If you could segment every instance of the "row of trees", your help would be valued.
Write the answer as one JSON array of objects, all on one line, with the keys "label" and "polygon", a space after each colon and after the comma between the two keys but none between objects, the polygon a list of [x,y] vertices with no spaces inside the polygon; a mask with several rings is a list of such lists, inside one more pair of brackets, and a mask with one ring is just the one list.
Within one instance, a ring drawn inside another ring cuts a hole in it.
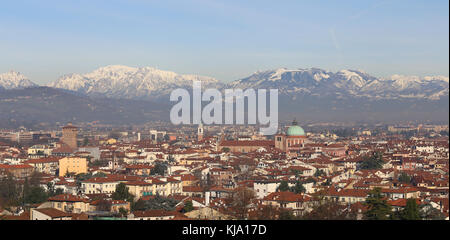
[{"label": "row of trees", "polygon": [[[369,194],[365,202],[363,203],[367,210],[361,214],[362,219],[369,220],[413,220],[444,219],[445,215],[438,210],[431,207],[426,204],[419,207],[416,202],[416,199],[408,199],[406,205],[402,210],[396,211],[388,204],[387,200],[382,194],[380,188],[374,188]],[[358,212],[350,210],[348,207],[330,199],[327,199],[322,196],[318,195],[314,197],[315,201],[311,211],[302,213],[300,216],[294,216],[293,212],[285,209],[280,209],[270,205],[262,206],[252,218],[260,220],[345,220],[354,220],[358,219]]]},{"label": "row of trees", "polygon": [[293,192],[297,194],[306,192],[306,190],[304,187],[302,182],[298,181],[297,180],[295,184],[293,187],[289,187],[288,182],[286,181],[281,181],[279,186],[277,187],[277,191],[283,191],[281,192],[289,191]]},{"label": "row of trees", "polygon": [[25,178],[23,182],[15,179],[10,175],[0,179],[0,206],[7,208],[14,206],[24,206],[30,204],[44,203],[50,197],[63,193],[63,190],[59,188],[57,190],[52,182],[47,183],[47,190],[40,186],[39,177],[37,173],[33,173],[29,178]]},{"label": "row of trees", "polygon": [[380,188],[375,188],[370,192],[366,200],[366,205],[368,209],[365,213],[365,219],[372,220],[420,220],[421,218],[419,212],[419,208],[416,202],[416,199],[412,198],[407,200],[406,206],[403,210],[396,212],[393,211],[391,206],[387,202],[386,198],[382,196]]}]

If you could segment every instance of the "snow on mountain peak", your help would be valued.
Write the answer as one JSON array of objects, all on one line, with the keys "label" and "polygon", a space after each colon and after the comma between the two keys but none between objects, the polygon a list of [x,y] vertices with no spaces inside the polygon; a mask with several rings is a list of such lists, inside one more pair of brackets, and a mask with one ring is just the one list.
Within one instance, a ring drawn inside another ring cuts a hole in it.
[{"label": "snow on mountain peak", "polygon": [[49,85],[51,87],[67,89],[93,95],[104,95],[108,97],[123,98],[146,98],[168,94],[173,89],[181,87],[187,88],[192,86],[192,81],[202,81],[206,86],[209,84],[219,84],[218,80],[213,78],[195,75],[184,75],[169,71],[166,71],[151,67],[144,67],[138,68],[119,65],[110,65],[95,70],[91,73],[83,74],[66,75]]},{"label": "snow on mountain peak", "polygon": [[0,88],[9,89],[24,88],[36,86],[36,84],[29,80],[27,77],[20,73],[12,70],[6,73],[0,74]]}]

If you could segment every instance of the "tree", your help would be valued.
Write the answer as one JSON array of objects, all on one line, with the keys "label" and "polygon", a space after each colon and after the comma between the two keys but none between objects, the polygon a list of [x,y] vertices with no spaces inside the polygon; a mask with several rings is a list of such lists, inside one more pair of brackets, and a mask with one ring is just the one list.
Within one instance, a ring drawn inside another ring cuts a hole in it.
[{"label": "tree", "polygon": [[295,217],[292,212],[291,210],[286,209],[282,209],[279,214],[279,216],[278,220],[294,220],[295,218]]},{"label": "tree", "polygon": [[278,209],[272,205],[263,205],[256,211],[254,216],[251,218],[254,220],[277,220],[279,213]]},{"label": "tree", "polygon": [[327,179],[326,181],[321,184],[324,186],[330,186],[332,181],[330,180],[332,179]]},{"label": "tree", "polygon": [[403,172],[399,175],[398,180],[403,183],[409,183],[407,184],[411,183],[411,177],[407,174]]},{"label": "tree", "polygon": [[379,169],[383,167],[384,162],[382,156],[383,155],[379,152],[375,152],[372,156],[368,157],[365,157],[361,164],[360,165],[360,169]]},{"label": "tree", "polygon": [[350,214],[346,211],[345,206],[341,205],[337,202],[330,199],[318,198],[320,199],[316,199],[316,203],[315,205],[310,212],[304,214],[300,219],[305,220],[347,220],[351,219]]},{"label": "tree", "polygon": [[167,166],[165,164],[161,163],[156,163],[154,167],[154,168],[151,169],[150,174],[153,175],[159,175],[164,176],[167,169]]},{"label": "tree", "polygon": [[324,171],[320,169],[319,169],[314,173],[314,177],[318,177],[321,176],[326,175]]},{"label": "tree", "polygon": [[164,141],[168,142],[170,140],[170,136],[167,134],[165,134],[163,138]]},{"label": "tree", "polygon": [[189,212],[193,210],[194,210],[193,204],[192,201],[187,201],[184,206],[183,208],[183,212]]},{"label": "tree", "polygon": [[129,192],[129,188],[123,183],[119,183],[116,187],[115,191],[112,195],[113,200],[124,200],[130,202],[132,202],[134,198],[134,196],[130,193]]},{"label": "tree", "polygon": [[290,187],[290,191],[295,193],[297,194],[306,192],[306,190],[300,181],[297,181],[295,185],[295,187],[294,185],[291,189]]},{"label": "tree", "polygon": [[415,199],[413,198],[411,198],[407,200],[407,201],[405,209],[403,209],[400,215],[402,220],[421,220],[419,213],[419,209]]},{"label": "tree", "polygon": [[158,193],[155,197],[150,199],[146,201],[144,201],[144,210],[153,209],[161,209],[169,211],[172,211],[176,208],[174,207],[179,203],[176,199],[161,197]]},{"label": "tree", "polygon": [[230,148],[226,147],[222,148],[222,150],[225,154],[226,153],[230,152]]},{"label": "tree", "polygon": [[385,220],[392,219],[393,215],[392,210],[392,208],[383,197],[381,194],[381,189],[379,188],[375,188],[371,191],[370,191],[365,203],[368,209],[365,213],[365,218],[369,220]]},{"label": "tree", "polygon": [[5,177],[0,179],[0,202],[2,207],[7,207],[19,204],[20,190],[19,190],[17,181],[13,178],[11,174],[9,174]]},{"label": "tree", "polygon": [[232,202],[231,204],[236,211],[238,219],[246,219],[249,206],[256,197],[255,193],[253,190],[246,187],[238,187],[235,192],[233,196]]},{"label": "tree", "polygon": [[174,163],[175,161],[174,157],[171,155],[169,155],[168,158],[167,158],[170,163]]},{"label": "tree", "polygon": [[138,201],[134,202],[131,203],[131,210],[134,211],[144,211],[145,209],[145,201],[144,201],[140,199]]},{"label": "tree", "polygon": [[111,209],[112,203],[109,201],[104,199],[100,199],[98,202],[97,209],[99,211],[107,211],[107,212],[111,211]]},{"label": "tree", "polygon": [[288,182],[283,180],[284,181],[281,181],[279,186],[277,187],[276,191],[289,191],[289,187]]},{"label": "tree", "polygon": [[128,212],[125,208],[121,207],[119,209],[119,213],[121,217],[126,217],[128,214]]},{"label": "tree", "polygon": [[440,210],[433,207],[430,203],[426,203],[419,206],[419,214],[421,219],[426,220],[444,220],[446,217]]},{"label": "tree", "polygon": [[24,203],[29,203],[33,204],[36,203],[40,203],[45,202],[48,198],[48,196],[46,192],[42,187],[38,186],[31,186],[27,191],[25,194],[24,201]]},{"label": "tree", "polygon": [[89,144],[89,139],[86,137],[84,137],[83,142],[83,146],[88,146]]}]

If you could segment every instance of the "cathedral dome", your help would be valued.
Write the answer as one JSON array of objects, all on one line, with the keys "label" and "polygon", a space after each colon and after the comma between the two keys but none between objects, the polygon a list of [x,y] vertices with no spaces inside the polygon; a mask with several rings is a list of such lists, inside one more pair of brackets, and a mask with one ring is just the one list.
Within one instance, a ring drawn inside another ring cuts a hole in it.
[{"label": "cathedral dome", "polygon": [[287,131],[287,136],[305,136],[305,132],[304,129],[297,125],[297,123],[294,119],[293,126],[289,127]]}]

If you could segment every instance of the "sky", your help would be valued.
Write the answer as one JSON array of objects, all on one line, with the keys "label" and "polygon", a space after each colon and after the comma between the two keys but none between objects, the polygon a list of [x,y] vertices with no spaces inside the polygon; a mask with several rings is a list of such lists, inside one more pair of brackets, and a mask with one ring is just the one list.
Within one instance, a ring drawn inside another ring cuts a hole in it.
[{"label": "sky", "polygon": [[277,1],[255,0],[186,0],[182,1],[106,0],[49,1],[43,0],[28,1],[16,0],[0,2],[0,73],[14,70],[22,73],[38,84],[45,84],[55,80],[63,74],[74,73],[87,73],[104,66],[117,64],[138,67],[150,66],[183,74],[196,74],[214,77],[222,81],[227,82],[246,77],[257,71],[284,67],[293,69],[315,67],[333,71],[344,69],[359,69],[377,77],[387,77],[395,74],[425,76],[434,75],[449,76],[449,0],[394,0],[390,1],[358,0]]}]

